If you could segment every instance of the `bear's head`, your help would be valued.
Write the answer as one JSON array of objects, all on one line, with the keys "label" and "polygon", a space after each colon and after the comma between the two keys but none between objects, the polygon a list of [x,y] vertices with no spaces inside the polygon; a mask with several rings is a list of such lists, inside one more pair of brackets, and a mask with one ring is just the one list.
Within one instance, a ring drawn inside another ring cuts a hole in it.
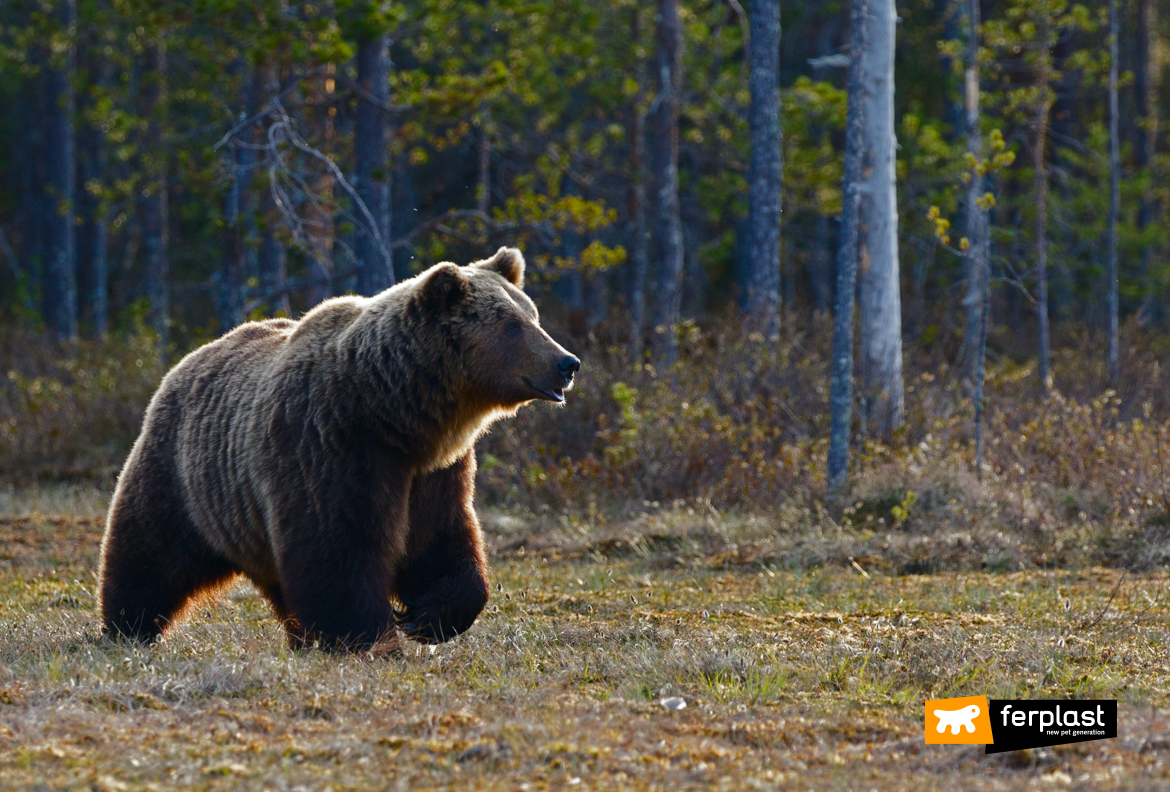
[{"label": "bear's head", "polygon": [[564,403],[564,391],[572,386],[580,361],[552,339],[540,325],[537,307],[522,289],[525,264],[521,251],[502,246],[492,257],[463,267],[450,263],[440,263],[421,275],[420,299],[424,309],[433,316],[441,317],[460,353],[461,378],[476,397],[492,408],[512,409],[526,402],[538,399]]}]

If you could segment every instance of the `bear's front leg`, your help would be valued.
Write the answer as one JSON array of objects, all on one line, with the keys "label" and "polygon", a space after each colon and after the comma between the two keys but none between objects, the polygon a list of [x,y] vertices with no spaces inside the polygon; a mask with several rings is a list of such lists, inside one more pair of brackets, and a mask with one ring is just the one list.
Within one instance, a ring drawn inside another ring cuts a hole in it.
[{"label": "bear's front leg", "polygon": [[409,535],[406,556],[395,573],[394,592],[406,609],[399,617],[399,626],[410,638],[427,643],[442,643],[469,629],[488,601],[487,562],[479,524],[473,504],[476,463],[472,450],[450,467],[417,477],[412,481],[409,504]]},{"label": "bear's front leg", "polygon": [[300,503],[290,498],[280,516],[278,561],[280,586],[290,643],[293,647],[316,643],[326,649],[367,650],[394,638],[396,618],[388,596],[395,557],[400,555],[406,529],[406,512],[410,482],[409,473],[404,471],[400,475],[337,477],[328,493],[312,493]]}]

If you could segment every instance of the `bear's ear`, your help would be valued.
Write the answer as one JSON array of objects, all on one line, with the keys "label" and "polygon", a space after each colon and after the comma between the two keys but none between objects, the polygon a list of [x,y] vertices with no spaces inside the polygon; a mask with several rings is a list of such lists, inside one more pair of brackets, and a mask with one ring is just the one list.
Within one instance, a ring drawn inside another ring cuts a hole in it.
[{"label": "bear's ear", "polygon": [[470,283],[460,267],[450,262],[436,264],[425,276],[421,292],[421,300],[424,306],[435,312],[443,312],[451,309],[470,294]]},{"label": "bear's ear", "polygon": [[514,285],[522,288],[525,266],[525,262],[522,254],[517,248],[501,247],[493,256],[485,260],[474,262],[471,266],[477,267],[497,272]]}]

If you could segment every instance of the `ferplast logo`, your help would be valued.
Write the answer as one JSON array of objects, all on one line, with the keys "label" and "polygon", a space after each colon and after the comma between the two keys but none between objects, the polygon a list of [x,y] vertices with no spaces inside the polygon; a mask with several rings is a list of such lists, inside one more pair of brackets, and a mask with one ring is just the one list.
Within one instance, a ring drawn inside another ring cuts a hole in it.
[{"label": "ferplast logo", "polygon": [[989,704],[986,696],[972,696],[959,698],[927,701],[925,707],[925,743],[930,744],[989,744],[993,742],[992,728],[989,716]]},{"label": "ferplast logo", "polygon": [[984,695],[960,698],[927,701],[925,707],[925,743],[930,744],[983,744],[987,754],[1046,746],[1113,738],[1117,737],[1117,702],[1113,700],[989,700]]},{"label": "ferplast logo", "polygon": [[991,753],[1113,738],[1117,736],[1117,700],[990,700],[990,713],[994,743],[987,746],[986,752]]}]

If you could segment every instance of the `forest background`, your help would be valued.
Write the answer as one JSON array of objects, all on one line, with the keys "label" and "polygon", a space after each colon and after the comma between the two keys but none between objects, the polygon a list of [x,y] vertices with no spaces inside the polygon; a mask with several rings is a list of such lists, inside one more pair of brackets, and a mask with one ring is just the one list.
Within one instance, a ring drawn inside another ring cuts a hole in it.
[{"label": "forest background", "polygon": [[[148,3],[144,2],[8,2],[0,12],[0,258],[0,470],[13,487],[35,480],[83,480],[108,488],[136,433],[145,403],[169,362],[249,318],[300,314],[331,294],[374,293],[440,260],[471,261],[506,243],[523,247],[546,324],[586,361],[580,385],[564,410],[529,409],[481,442],[480,488],[488,505],[618,516],[680,505],[818,516],[828,503],[901,530],[982,525],[1028,537],[1009,564],[1046,563],[1049,531],[1071,519],[1087,537],[1075,553],[1154,563],[1166,545],[1164,308],[1168,287],[1164,132],[1165,17],[1151,0],[1080,5],[1054,0],[868,2],[866,58],[851,59],[849,5],[701,2]],[[829,487],[830,392],[854,343],[857,387],[837,401],[838,434],[856,451]],[[860,83],[857,192],[848,190],[846,126],[851,63]],[[837,287],[847,265],[857,268],[858,329],[837,327],[854,302]],[[860,231],[859,245],[840,244],[850,216]]]}]

